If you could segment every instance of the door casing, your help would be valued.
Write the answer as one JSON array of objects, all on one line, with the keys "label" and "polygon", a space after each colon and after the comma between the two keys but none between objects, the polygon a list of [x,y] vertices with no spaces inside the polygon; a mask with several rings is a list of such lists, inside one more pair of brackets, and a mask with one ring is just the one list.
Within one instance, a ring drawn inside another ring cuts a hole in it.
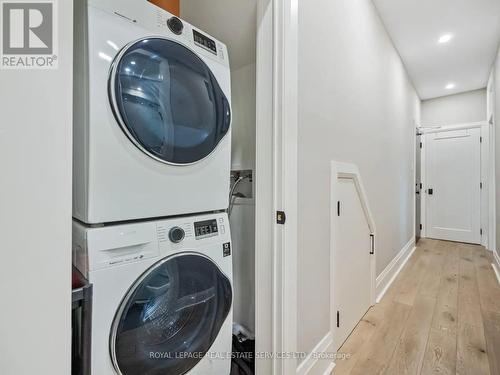
[{"label": "door casing", "polygon": [[[256,312],[255,328],[257,353],[297,353],[297,219],[298,185],[297,170],[298,124],[298,0],[257,0],[257,15],[256,150],[256,216],[255,246]],[[297,357],[273,356],[267,359],[256,358],[256,375],[285,375],[297,373]],[[277,224],[277,211],[283,211],[286,216],[285,224]]]}]

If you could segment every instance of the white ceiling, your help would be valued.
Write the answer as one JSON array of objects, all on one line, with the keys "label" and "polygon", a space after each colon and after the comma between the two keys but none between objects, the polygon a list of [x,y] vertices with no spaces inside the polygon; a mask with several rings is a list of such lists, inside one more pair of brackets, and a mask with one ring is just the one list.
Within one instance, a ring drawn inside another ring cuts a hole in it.
[{"label": "white ceiling", "polygon": [[229,50],[230,60],[232,69],[237,69],[256,61],[256,0],[180,0],[180,6],[181,18],[201,29],[205,31],[226,44]]},{"label": "white ceiling", "polygon": [[[500,0],[373,0],[390,35],[403,60],[421,98],[426,99],[458,93],[486,87],[489,75],[496,53],[500,39]],[[438,39],[447,32],[455,35],[449,43],[439,44]],[[457,86],[451,90],[444,89],[448,83],[453,83]]]}]

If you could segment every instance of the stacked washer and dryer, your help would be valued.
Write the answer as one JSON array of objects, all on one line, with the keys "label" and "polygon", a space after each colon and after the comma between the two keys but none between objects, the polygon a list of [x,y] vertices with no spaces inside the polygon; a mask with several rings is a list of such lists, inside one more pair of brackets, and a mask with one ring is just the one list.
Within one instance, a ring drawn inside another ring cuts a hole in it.
[{"label": "stacked washer and dryer", "polygon": [[226,212],[229,191],[231,114],[230,107],[230,66],[225,45],[196,28],[144,0],[89,0],[75,2],[74,163],[73,242],[74,262],[94,286],[92,330],[92,375],[134,375],[179,374],[228,375],[230,370],[232,315],[232,264],[229,222]]}]

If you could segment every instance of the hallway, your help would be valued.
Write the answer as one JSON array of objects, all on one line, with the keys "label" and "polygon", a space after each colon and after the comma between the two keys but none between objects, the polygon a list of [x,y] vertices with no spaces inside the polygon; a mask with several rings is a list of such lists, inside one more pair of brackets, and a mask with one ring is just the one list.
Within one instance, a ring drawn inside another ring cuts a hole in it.
[{"label": "hallway", "polygon": [[418,374],[461,374],[480,375],[485,374],[500,375],[500,286],[493,271],[491,254],[479,246],[423,239],[410,259],[380,303],[371,308],[338,352],[350,355],[348,359],[337,361],[333,375]]}]

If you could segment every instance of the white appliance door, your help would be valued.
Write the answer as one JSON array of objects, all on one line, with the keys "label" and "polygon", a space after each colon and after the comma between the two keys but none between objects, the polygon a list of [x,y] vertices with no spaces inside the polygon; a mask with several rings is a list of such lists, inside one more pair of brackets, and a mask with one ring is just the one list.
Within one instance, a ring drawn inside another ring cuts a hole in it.
[{"label": "white appliance door", "polygon": [[371,247],[370,231],[355,183],[352,179],[338,179],[337,186],[338,195],[340,202],[338,219],[334,251],[334,300],[337,311],[337,326],[335,332],[335,338],[336,350],[341,346],[371,306],[371,270],[370,265],[371,257],[370,253]]},{"label": "white appliance door", "polygon": [[130,140],[142,151],[158,161],[171,164],[191,164],[203,159],[211,154],[229,130],[231,119],[230,104],[214,75],[201,58],[188,48],[174,41],[159,37],[150,37],[135,42],[123,48],[114,61],[109,82],[109,93],[114,114],[122,129]]},{"label": "white appliance door", "polygon": [[480,129],[465,129],[426,134],[427,151],[426,158],[426,168],[427,180],[426,187],[427,237],[438,239],[471,243],[480,243],[481,238],[480,231],[480,184],[481,172],[480,149]]},{"label": "white appliance door", "polygon": [[167,374],[178,375],[185,374],[194,368],[203,358],[217,338],[230,312],[232,303],[232,290],[230,281],[210,258],[197,253],[184,253],[167,258],[156,264],[140,277],[129,291],[122,302],[115,317],[111,331],[110,348],[113,365],[119,374],[134,375],[153,374]]}]

